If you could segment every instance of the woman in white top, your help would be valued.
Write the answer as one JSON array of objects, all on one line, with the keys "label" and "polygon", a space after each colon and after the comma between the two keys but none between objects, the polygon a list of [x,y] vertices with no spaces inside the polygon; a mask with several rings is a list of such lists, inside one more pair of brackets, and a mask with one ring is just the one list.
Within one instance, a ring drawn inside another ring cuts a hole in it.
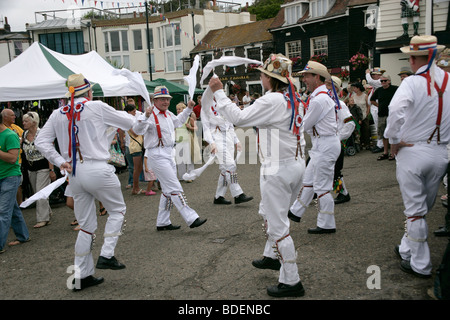
[{"label": "woman in white top", "polygon": [[361,122],[360,132],[361,138],[360,136],[361,147],[368,149],[370,148],[370,126],[369,119],[368,115],[370,114],[370,108],[367,102],[367,97],[364,86],[359,82],[352,84],[353,92],[352,96],[356,105],[357,105],[361,108],[363,115],[362,124]]}]

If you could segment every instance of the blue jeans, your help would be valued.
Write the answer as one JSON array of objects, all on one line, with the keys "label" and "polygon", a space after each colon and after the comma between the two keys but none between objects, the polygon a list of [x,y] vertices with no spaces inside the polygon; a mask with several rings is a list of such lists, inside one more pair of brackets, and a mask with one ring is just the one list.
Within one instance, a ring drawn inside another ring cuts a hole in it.
[{"label": "blue jeans", "polygon": [[17,240],[23,242],[29,239],[29,234],[27,226],[17,202],[16,197],[17,191],[21,181],[21,176],[13,176],[0,179],[0,250],[4,249],[6,244],[9,231],[11,226],[16,236]]},{"label": "blue jeans", "polygon": [[133,172],[134,170],[133,157],[130,153],[128,147],[125,147],[125,155],[127,162],[127,166],[129,174],[128,179],[128,185],[133,185]]}]

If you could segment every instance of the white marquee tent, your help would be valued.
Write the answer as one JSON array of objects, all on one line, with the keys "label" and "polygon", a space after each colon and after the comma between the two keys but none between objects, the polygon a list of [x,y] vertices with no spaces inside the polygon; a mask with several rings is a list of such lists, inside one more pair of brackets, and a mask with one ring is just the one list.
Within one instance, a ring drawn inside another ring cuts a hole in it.
[{"label": "white marquee tent", "polygon": [[81,73],[93,84],[94,96],[101,97],[128,96],[142,96],[149,104],[150,100],[149,94],[141,75],[136,72],[132,72],[126,69],[116,69],[94,51],[80,55],[67,55],[58,53],[47,48],[36,41],[31,46],[15,59],[0,69],[0,101],[20,101],[54,99],[63,98],[67,91],[66,80],[70,74]]}]

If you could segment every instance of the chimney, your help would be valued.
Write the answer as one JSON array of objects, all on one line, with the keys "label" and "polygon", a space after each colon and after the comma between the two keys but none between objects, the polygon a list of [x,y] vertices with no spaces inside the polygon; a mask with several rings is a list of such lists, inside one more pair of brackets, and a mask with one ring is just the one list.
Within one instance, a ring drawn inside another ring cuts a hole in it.
[{"label": "chimney", "polygon": [[8,21],[7,17],[5,17],[4,30],[9,33],[11,32],[11,29],[9,23],[8,25]]}]

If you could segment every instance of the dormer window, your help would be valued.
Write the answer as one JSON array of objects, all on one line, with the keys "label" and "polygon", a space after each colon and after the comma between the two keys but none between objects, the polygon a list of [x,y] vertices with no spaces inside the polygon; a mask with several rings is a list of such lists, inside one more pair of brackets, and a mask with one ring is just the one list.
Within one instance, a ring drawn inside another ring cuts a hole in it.
[{"label": "dormer window", "polygon": [[309,10],[310,8],[310,18],[315,18],[324,16],[334,4],[335,0],[311,0],[310,3]]},{"label": "dormer window", "polygon": [[287,7],[285,9],[285,16],[286,24],[289,25],[296,24],[299,19],[301,18],[302,14],[301,10],[301,6],[300,4],[298,5]]},{"label": "dormer window", "polygon": [[308,3],[303,0],[299,0],[301,1],[295,1],[282,5],[283,8],[284,6],[285,14],[285,25],[289,25],[296,24],[299,19],[303,16],[308,6]]}]

